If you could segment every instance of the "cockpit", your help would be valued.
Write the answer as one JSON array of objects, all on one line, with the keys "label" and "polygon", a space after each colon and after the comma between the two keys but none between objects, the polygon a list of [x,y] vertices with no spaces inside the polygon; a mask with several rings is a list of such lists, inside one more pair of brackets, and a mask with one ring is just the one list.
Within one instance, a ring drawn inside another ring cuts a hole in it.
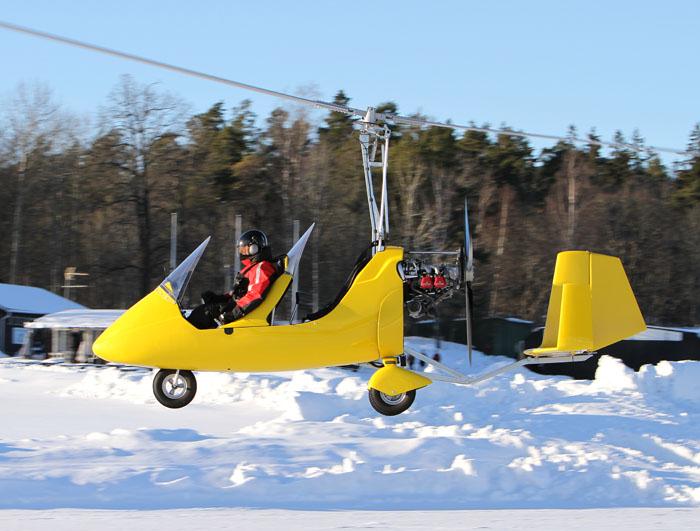
[{"label": "cockpit", "polygon": [[[279,269],[279,273],[272,287],[266,295],[264,303],[242,319],[239,325],[262,326],[270,323],[270,316],[286,292],[294,276],[298,274],[299,266],[303,252],[315,225],[313,223],[287,253],[274,259]],[[164,279],[160,286],[178,305],[184,316],[188,312],[182,305],[186,290],[195,269],[211,238],[208,237]]]}]

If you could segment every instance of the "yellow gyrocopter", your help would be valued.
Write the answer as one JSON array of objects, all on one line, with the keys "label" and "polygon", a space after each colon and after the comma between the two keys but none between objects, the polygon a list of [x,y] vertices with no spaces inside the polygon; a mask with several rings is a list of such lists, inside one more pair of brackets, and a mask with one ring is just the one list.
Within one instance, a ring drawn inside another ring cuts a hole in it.
[{"label": "yellow gyrocopter", "polygon": [[[416,390],[437,381],[470,385],[523,365],[586,361],[600,348],[644,330],[645,325],[619,258],[583,251],[569,251],[558,254],[542,346],[525,352],[526,358],[476,377],[468,377],[404,345],[404,299],[407,265],[402,248],[386,246],[359,261],[336,303],[308,322],[271,325],[271,317],[295,274],[312,225],[281,261],[285,271],[276,279],[262,304],[241,319],[214,329],[199,330],[187,321],[180,302],[192,273],[208,242],[209,237],[153,291],[128,310],[99,337],[93,347],[96,355],[113,362],[160,368],[154,379],[153,388],[157,400],[166,407],[177,408],[187,405],[196,394],[196,380],[192,371],[213,371],[274,372],[376,362],[383,364],[368,381],[370,404],[382,415],[396,415],[406,410],[414,402]],[[410,354],[434,367],[436,372],[420,374],[401,366],[401,356]]]},{"label": "yellow gyrocopter", "polygon": [[[474,276],[473,255],[465,200],[465,242],[459,251],[410,251],[387,245],[389,222],[387,180],[390,128],[394,124],[534,137],[636,149],[634,145],[436,122],[368,109],[361,109],[295,96],[254,86],[76,40],[0,21],[0,28],[10,30],[285,99],[357,118],[369,209],[372,242],[332,304],[303,321],[275,324],[274,312],[295,275],[313,224],[277,265],[279,273],[262,304],[241,319],[214,329],[199,329],[190,324],[181,305],[189,281],[209,239],[200,244],[157,288],[130,308],[99,337],[93,347],[96,354],[107,361],[158,368],[152,387],[158,401],[169,408],[185,407],[196,394],[196,380],[192,371],[287,371],[354,364],[369,363],[379,367],[368,382],[370,404],[380,413],[393,416],[406,410],[414,402],[416,390],[438,381],[467,386],[523,365],[587,361],[598,349],[647,329],[619,258],[583,251],[564,251],[557,256],[542,346],[525,351],[524,359],[471,378],[404,345],[404,312],[415,318],[431,314],[436,306],[462,288],[465,292],[467,344],[471,361],[471,287]],[[432,373],[417,373],[402,366],[403,355],[410,354],[435,368]],[[454,256],[456,263],[431,267],[423,257]],[[373,170],[381,167],[382,179],[380,205],[375,201]],[[685,152],[660,148],[644,148],[656,151]]]}]

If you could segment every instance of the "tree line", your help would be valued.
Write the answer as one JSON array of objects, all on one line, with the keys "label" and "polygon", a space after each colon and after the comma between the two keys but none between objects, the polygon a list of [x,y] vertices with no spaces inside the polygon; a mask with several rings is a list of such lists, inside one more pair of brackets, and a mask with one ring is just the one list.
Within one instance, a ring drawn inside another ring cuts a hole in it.
[{"label": "tree line", "polygon": [[[269,233],[274,253],[283,253],[292,245],[292,220],[299,219],[303,230],[313,221],[317,225],[302,262],[302,306],[309,311],[332,300],[370,237],[359,143],[352,119],[334,112],[317,121],[300,109],[277,108],[260,121],[247,100],[230,109],[218,101],[204,113],[192,114],[179,98],[126,76],[120,80],[90,126],[55,103],[50,91],[44,86],[20,86],[2,108],[0,140],[0,257],[0,282],[37,285],[60,292],[66,266],[87,273],[88,288],[72,291],[71,297],[91,307],[127,307],[156,286],[169,271],[170,214],[178,213],[178,260],[182,259],[209,234],[213,239],[192,281],[189,303],[195,303],[201,290],[225,288],[234,259],[235,215],[242,216],[244,227],[257,227]],[[512,315],[541,322],[545,313],[556,252],[578,248],[621,256],[647,322],[693,326],[700,321],[700,125],[689,134],[689,158],[668,168],[656,155],[623,148],[607,149],[563,141],[537,152],[524,138],[472,132],[459,135],[449,129],[396,126],[392,128],[389,174],[391,225],[390,242],[413,249],[457,249],[462,241],[462,198],[468,197],[476,260],[476,315]],[[637,133],[628,141],[643,148],[645,140]],[[334,101],[346,105],[350,99],[340,90]],[[399,111],[394,103],[383,103],[377,109]],[[460,312],[459,299],[447,311]],[[617,132],[616,141],[627,140]]]}]

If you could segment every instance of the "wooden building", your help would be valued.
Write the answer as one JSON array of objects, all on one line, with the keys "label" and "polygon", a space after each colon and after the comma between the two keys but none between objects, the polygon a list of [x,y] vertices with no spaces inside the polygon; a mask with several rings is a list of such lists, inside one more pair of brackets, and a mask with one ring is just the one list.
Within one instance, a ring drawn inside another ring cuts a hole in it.
[{"label": "wooden building", "polygon": [[[25,324],[26,330],[25,341],[20,354],[26,357],[49,357],[62,358],[71,362],[90,362],[99,361],[94,354],[92,346],[96,338],[126,310],[105,310],[78,309],[63,311],[46,315]],[[35,352],[37,343],[43,344],[45,352]]]},{"label": "wooden building", "polygon": [[0,351],[8,355],[16,355],[25,341],[27,330],[24,326],[25,322],[32,321],[44,315],[64,310],[77,309],[84,309],[84,306],[41,288],[29,286],[0,283]]}]

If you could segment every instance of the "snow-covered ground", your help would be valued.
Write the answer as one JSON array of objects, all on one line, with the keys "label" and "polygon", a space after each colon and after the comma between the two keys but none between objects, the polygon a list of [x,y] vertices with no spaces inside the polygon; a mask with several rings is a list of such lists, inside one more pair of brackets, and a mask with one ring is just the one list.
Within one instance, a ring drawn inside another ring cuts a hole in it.
[{"label": "snow-covered ground", "polygon": [[[0,509],[128,509],[241,508],[287,509],[292,521],[298,510],[403,510],[510,509],[500,515],[517,515],[517,509],[656,507],[664,514],[700,515],[700,510],[676,509],[700,506],[700,362],[660,363],[635,373],[613,358],[603,358],[595,382],[537,375],[526,370],[504,374],[471,388],[436,383],[420,391],[410,411],[393,418],[379,416],[369,405],[365,391],[370,368],[355,373],[339,369],[270,374],[198,374],[198,394],[190,406],[172,411],[157,404],[151,392],[152,373],[146,371],[30,365],[11,359],[0,360]],[[473,368],[465,367],[465,346],[442,343],[443,362],[475,374],[512,360],[476,354]],[[435,352],[432,341],[414,338],[408,343],[428,354]],[[36,513],[0,512],[0,528],[7,515]],[[86,518],[99,518],[100,512],[77,513]],[[367,515],[362,522],[388,520]],[[577,512],[602,515],[608,511]]]},{"label": "snow-covered ground", "polygon": [[307,511],[268,509],[181,509],[137,511],[91,510],[66,509],[37,511],[17,510],[0,510],[0,528],[4,531],[67,531],[84,530],[107,531],[140,531],[144,530],[191,531],[225,529],[268,531],[299,531],[363,529],[401,531],[452,531],[460,529],[478,529],[508,531],[617,531],[625,530],[644,531],[652,530],[665,531],[697,531],[700,509],[660,508],[622,509],[489,510],[377,511]]}]

